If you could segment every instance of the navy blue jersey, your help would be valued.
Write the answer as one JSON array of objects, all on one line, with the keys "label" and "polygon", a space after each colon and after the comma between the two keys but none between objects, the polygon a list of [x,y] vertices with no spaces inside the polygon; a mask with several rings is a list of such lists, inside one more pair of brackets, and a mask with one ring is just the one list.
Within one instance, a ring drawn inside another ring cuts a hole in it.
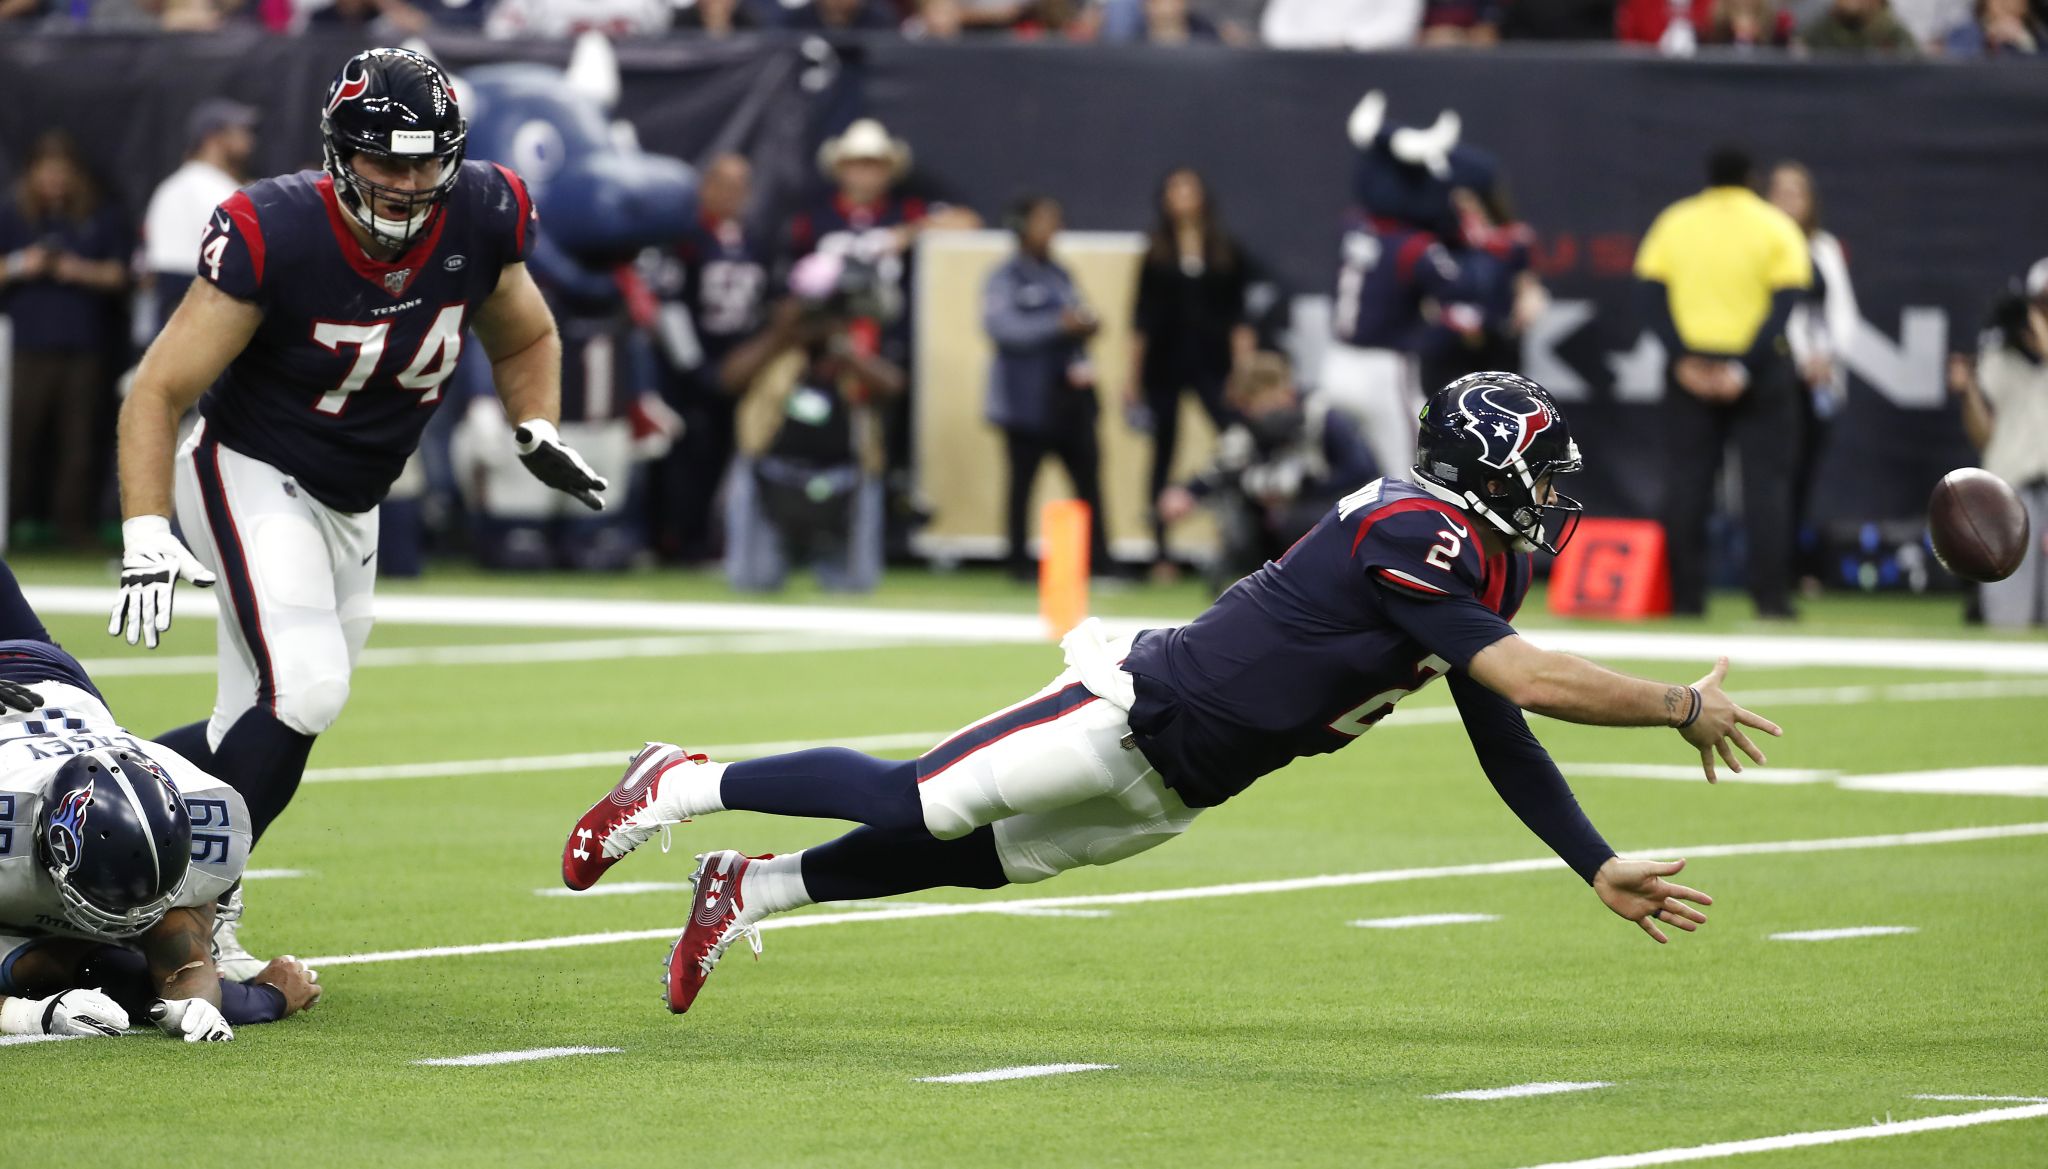
[{"label": "navy blue jersey", "polygon": [[1432,233],[1380,219],[1356,214],[1347,225],[1341,246],[1341,260],[1331,326],[1335,339],[1354,346],[1416,352],[1424,327],[1423,300],[1470,300],[1462,285],[1460,267],[1452,252]]},{"label": "navy blue jersey", "polygon": [[675,250],[684,272],[682,295],[705,355],[705,365],[712,369],[739,343],[759,329],[768,288],[766,257],[737,220],[716,221],[702,216],[680,239]]},{"label": "navy blue jersey", "polygon": [[27,686],[42,682],[59,682],[78,687],[96,697],[100,695],[82,666],[75,657],[52,642],[35,639],[0,640],[0,679]]},{"label": "navy blue jersey", "polygon": [[445,208],[419,242],[392,262],[367,257],[346,223],[329,177],[313,170],[260,182],[231,197],[216,210],[202,246],[198,275],[231,296],[260,306],[264,318],[254,337],[200,402],[212,438],[293,476],[314,498],[341,511],[362,512],[380,503],[415,447],[459,360],[465,328],[496,287],[505,265],[525,261],[538,223],[524,184],[504,166],[466,161]]},{"label": "navy blue jersey", "polygon": [[1137,677],[1138,702],[1130,718],[1139,745],[1170,787],[1192,806],[1213,806],[1295,758],[1335,751],[1370,729],[1404,697],[1445,673],[1463,669],[1479,651],[1514,632],[1509,625],[1531,582],[1528,556],[1485,553],[1469,516],[1405,480],[1380,479],[1350,494],[1278,560],[1243,578],[1187,627],[1143,631],[1135,640],[1124,667]]}]

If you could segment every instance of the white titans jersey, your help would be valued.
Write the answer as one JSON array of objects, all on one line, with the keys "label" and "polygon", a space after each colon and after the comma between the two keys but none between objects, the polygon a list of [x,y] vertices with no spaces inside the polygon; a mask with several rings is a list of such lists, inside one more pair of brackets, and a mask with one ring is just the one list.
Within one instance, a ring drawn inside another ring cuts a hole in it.
[{"label": "white titans jersey", "polygon": [[102,702],[87,691],[66,684],[46,681],[32,684],[45,706],[27,715],[0,709],[0,932],[23,934],[53,933],[90,936],[65,922],[57,889],[35,855],[34,828],[54,774],[68,758],[91,749],[112,747],[136,750],[161,766],[186,804],[193,825],[192,862],[175,906],[197,907],[215,902],[242,874],[250,849],[250,825],[244,802],[234,790],[159,743],[139,741],[118,725]]}]

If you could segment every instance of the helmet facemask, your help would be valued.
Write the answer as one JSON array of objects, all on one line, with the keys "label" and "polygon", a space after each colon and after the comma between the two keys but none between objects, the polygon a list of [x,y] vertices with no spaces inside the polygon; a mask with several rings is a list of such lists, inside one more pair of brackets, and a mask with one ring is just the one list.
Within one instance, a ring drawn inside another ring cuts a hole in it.
[{"label": "helmet facemask", "polygon": [[[1487,494],[1470,505],[1503,532],[1517,552],[1543,551],[1555,556],[1569,543],[1584,513],[1581,502],[1554,490],[1557,477],[1579,471],[1582,465],[1575,442],[1569,443],[1565,459],[1540,461],[1535,466],[1517,455],[1502,472],[1502,480],[1489,480],[1485,487]],[[1490,490],[1497,481],[1502,485],[1498,492]]]},{"label": "helmet facemask", "polygon": [[[369,235],[375,244],[401,254],[428,231],[435,217],[442,211],[460,173],[464,147],[460,140],[447,152],[434,155],[442,162],[442,172],[433,187],[408,189],[380,183],[359,173],[349,161],[359,154],[382,159],[413,161],[423,157],[358,149],[338,149],[331,139],[323,149],[325,169],[333,180],[338,203]],[[379,204],[400,206],[407,214],[401,219],[386,218],[377,214]]]}]

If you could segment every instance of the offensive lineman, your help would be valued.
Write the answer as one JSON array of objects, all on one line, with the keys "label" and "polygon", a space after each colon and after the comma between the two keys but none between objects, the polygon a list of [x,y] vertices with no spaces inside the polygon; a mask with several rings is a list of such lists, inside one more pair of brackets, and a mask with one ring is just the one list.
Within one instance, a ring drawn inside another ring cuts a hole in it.
[{"label": "offensive lineman", "polygon": [[82,1036],[119,1034],[144,1013],[166,1033],[192,1042],[232,1040],[234,1025],[274,1021],[318,1000],[317,976],[292,958],[278,958],[247,984],[219,977],[209,942],[215,901],[240,878],[249,852],[250,830],[244,803],[234,790],[161,745],[141,743],[119,727],[78,661],[54,643],[24,599],[11,572],[0,562],[0,1034]]},{"label": "offensive lineman", "polygon": [[[315,737],[337,719],[372,622],[378,506],[411,453],[458,363],[465,327],[474,330],[487,355],[525,467],[539,479],[598,511],[607,483],[558,437],[560,347],[553,320],[525,266],[538,220],[522,180],[501,165],[463,161],[466,126],[447,75],[431,59],[404,49],[377,48],[350,58],[331,83],[321,121],[325,168],[261,181],[221,203],[203,240],[196,281],[142,362],[119,422],[119,466],[124,516],[124,569],[108,632],[153,647],[171,620],[171,591],[179,578],[204,587],[223,577],[217,700],[210,719],[168,732],[162,742],[228,781],[248,802],[254,843],[293,797]],[[215,941],[225,969],[239,976],[261,965],[235,939],[239,893],[224,904]],[[197,402],[202,419],[175,457],[175,512],[192,551],[171,531],[174,449],[179,419]]]},{"label": "offensive lineman", "polygon": [[1665,880],[1685,863],[1622,859],[1601,839],[1523,717],[1522,709],[1589,725],[1674,727],[1697,750],[1711,782],[1714,753],[1740,771],[1734,748],[1763,763],[1743,725],[1778,734],[1775,724],[1734,704],[1722,689],[1726,658],[1692,687],[1639,680],[1524,642],[1509,625],[1530,584],[1529,551],[1560,549],[1575,528],[1580,505],[1555,493],[1555,479],[1581,467],[1563,417],[1541,386],[1511,374],[1482,372],[1448,384],[1423,409],[1413,480],[1379,479],[1348,495],[1287,553],[1236,584],[1190,626],[1142,631],[1127,644],[1105,640],[1096,622],[1085,622],[1063,641],[1068,669],[1037,695],[966,728],[912,762],[883,761],[835,747],[722,765],[666,744],[649,744],[571,832],[562,857],[566,884],[586,889],[631,849],[670,825],[725,809],[859,820],[864,826],[817,848],[765,859],[720,850],[700,854],[690,921],[669,955],[665,988],[671,1011],[686,1011],[729,944],[745,936],[758,952],[761,918],[818,901],[868,899],[943,885],[994,888],[1132,856],[1182,833],[1201,809],[1219,804],[1293,759],[1341,749],[1435,677],[1446,676],[1483,770],[1508,806],[1620,915],[1664,943],[1660,923],[1694,931],[1706,894]]}]

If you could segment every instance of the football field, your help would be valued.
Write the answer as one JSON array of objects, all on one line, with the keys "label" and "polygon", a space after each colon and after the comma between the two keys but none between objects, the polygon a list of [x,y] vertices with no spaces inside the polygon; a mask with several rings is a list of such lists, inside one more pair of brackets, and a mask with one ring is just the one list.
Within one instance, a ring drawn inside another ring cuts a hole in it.
[{"label": "football field", "polygon": [[[564,896],[558,869],[564,832],[644,739],[668,739],[727,758],[841,741],[901,758],[1037,688],[1061,668],[1056,647],[1027,640],[1029,593],[973,576],[898,579],[854,615],[790,606],[702,608],[725,594],[695,577],[507,583],[443,575],[384,595],[408,619],[379,625],[341,723],[318,743],[305,787],[254,857],[244,938],[254,952],[308,957],[327,991],[310,1013],[201,1049],[149,1037],[11,1046],[0,1108],[39,1119],[0,1164],[867,1166],[1466,1166],[2048,1166],[2048,639],[1993,641],[1960,626],[1954,601],[1833,600],[1798,625],[1752,625],[1734,605],[1707,622],[1591,629],[1531,618],[1533,634],[1647,676],[1690,682],[1710,664],[1700,645],[1732,653],[1731,694],[1785,726],[1768,767],[1710,787],[1675,734],[1531,721],[1601,829],[1626,854],[1689,858],[1682,880],[1714,895],[1707,927],[1660,947],[1610,912],[1504,809],[1479,771],[1442,686],[1423,691],[1345,752],[1298,763],[1201,818],[1186,837],[1126,862],[992,893],[945,889],[867,906],[823,905],[768,922],[760,961],[736,945],[687,1017],[663,1008],[659,965],[685,914],[692,853],[716,846],[781,853],[829,838],[843,826],[728,813],[676,828],[672,852],[645,846],[588,895]],[[103,616],[50,617],[51,630],[88,664],[121,721],[145,736],[201,716],[213,699],[213,622],[189,607],[155,656],[106,638]],[[1193,589],[1107,596],[1099,610],[1184,619],[1200,607]],[[529,627],[497,620],[460,590],[548,597]],[[81,569],[16,564],[25,586],[92,585]]]}]

